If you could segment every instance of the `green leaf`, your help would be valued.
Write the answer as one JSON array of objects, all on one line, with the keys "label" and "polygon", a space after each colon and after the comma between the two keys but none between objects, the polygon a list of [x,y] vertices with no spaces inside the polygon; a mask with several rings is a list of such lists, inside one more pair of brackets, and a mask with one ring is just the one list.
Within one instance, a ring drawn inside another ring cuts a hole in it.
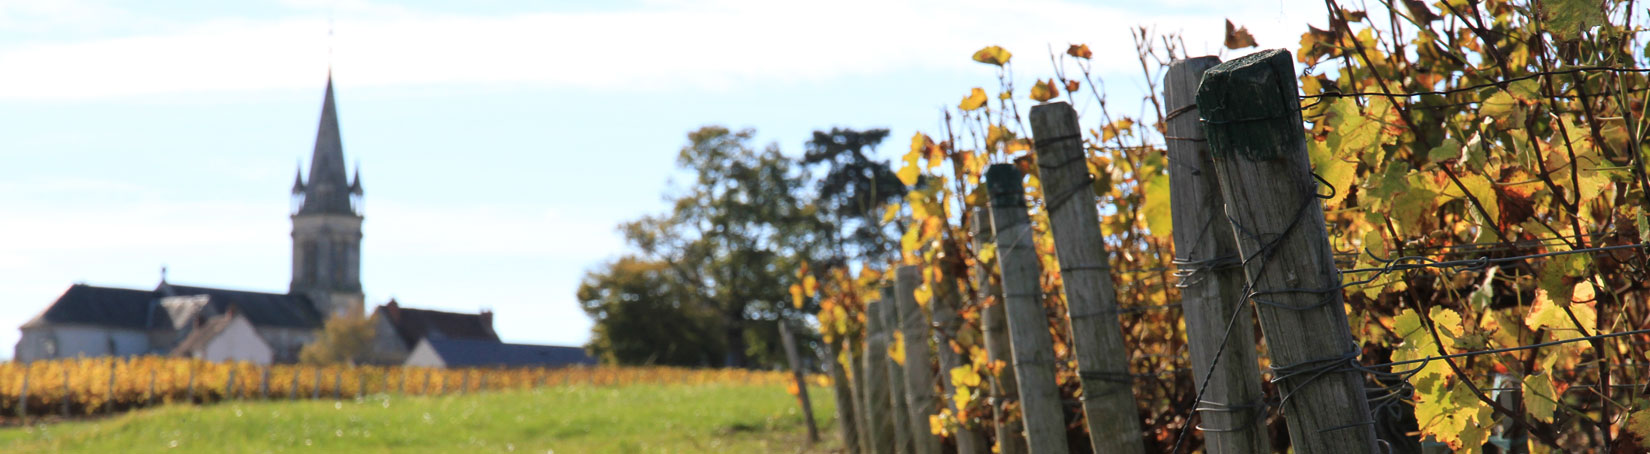
[{"label": "green leaf", "polygon": [[1553,423],[1553,414],[1557,407],[1556,397],[1557,392],[1548,372],[1527,376],[1523,380],[1523,394],[1526,410],[1530,415],[1541,421],[1548,423]]},{"label": "green leaf", "polygon": [[[1498,196],[1489,180],[1480,174],[1464,174],[1459,176],[1461,183],[1459,187],[1452,182],[1444,183],[1443,195],[1459,198],[1465,198],[1465,194],[1471,194],[1483,208],[1485,213],[1479,213],[1477,207],[1473,205],[1471,200],[1467,200],[1469,212],[1475,215],[1481,215],[1487,213],[1488,219],[1481,225],[1492,225],[1499,220],[1499,209]],[[1467,193],[1461,192],[1461,186],[1466,187]]]},{"label": "green leaf", "polygon": [[1547,16],[1547,29],[1562,40],[1577,39],[1582,32],[1589,30],[1593,27],[1607,25],[1608,17],[1597,0],[1544,0],[1539,3],[1541,9]]},{"label": "green leaf", "polygon": [[1447,138],[1440,144],[1429,151],[1428,158],[1432,163],[1437,163],[1460,158],[1462,154],[1463,149],[1459,141],[1454,138]]},{"label": "green leaf", "polygon": [[1374,158],[1374,153],[1383,142],[1382,134],[1383,124],[1378,120],[1386,114],[1383,109],[1391,105],[1376,99],[1361,111],[1355,99],[1350,97],[1337,98],[1329,109],[1329,125],[1332,130],[1328,136],[1328,146],[1342,154],[1356,157],[1360,160],[1368,162]]},{"label": "green leaf", "polygon": [[1308,140],[1308,151],[1314,171],[1331,185],[1334,191],[1334,197],[1324,202],[1326,206],[1336,206],[1347,197],[1356,178],[1357,162],[1348,162],[1335,156],[1326,141]]}]

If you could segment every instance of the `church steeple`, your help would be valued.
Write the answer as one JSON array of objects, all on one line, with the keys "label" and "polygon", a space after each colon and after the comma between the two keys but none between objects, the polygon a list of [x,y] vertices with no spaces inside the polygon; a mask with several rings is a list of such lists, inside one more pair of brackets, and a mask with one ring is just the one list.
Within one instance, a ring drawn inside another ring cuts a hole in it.
[{"label": "church steeple", "polygon": [[362,193],[358,165],[354,183],[349,182],[345,167],[332,80],[330,70],[307,181],[300,172],[293,189],[299,203],[293,214],[293,274],[290,289],[291,294],[304,295],[314,304],[317,313],[327,317],[362,312],[364,303],[360,278],[360,252],[362,216],[352,198],[359,198]]},{"label": "church steeple", "polygon": [[357,214],[350,205],[350,187],[345,168],[332,79],[329,71],[328,79],[309,174],[309,181],[305,184],[303,201],[298,211],[299,214]]}]

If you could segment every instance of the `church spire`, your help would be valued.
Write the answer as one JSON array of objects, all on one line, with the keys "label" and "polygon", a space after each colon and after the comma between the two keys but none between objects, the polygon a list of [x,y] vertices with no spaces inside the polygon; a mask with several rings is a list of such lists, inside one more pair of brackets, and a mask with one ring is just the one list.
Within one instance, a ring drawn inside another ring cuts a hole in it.
[{"label": "church spire", "polygon": [[355,215],[349,200],[350,187],[345,170],[340,133],[334,97],[332,78],[329,70],[328,78],[316,140],[311,162],[308,182],[304,186],[304,198],[298,214],[336,214]]}]

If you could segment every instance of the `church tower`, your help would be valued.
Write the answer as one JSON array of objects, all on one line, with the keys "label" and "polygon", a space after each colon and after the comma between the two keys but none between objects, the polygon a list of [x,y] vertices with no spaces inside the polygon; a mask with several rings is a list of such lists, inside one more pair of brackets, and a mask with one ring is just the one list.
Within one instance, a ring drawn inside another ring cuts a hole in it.
[{"label": "church tower", "polygon": [[360,244],[362,240],[360,198],[363,194],[358,167],[353,181],[347,181],[331,77],[329,73],[309,175],[307,183],[300,172],[294,185],[292,278],[289,293],[305,296],[314,304],[317,312],[327,318],[349,314],[363,314],[364,298],[360,281]]}]

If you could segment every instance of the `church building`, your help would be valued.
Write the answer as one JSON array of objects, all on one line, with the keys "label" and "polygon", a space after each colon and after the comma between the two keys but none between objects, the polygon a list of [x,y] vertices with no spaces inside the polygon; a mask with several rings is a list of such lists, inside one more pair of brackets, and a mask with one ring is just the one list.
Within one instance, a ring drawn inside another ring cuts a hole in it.
[{"label": "church building", "polygon": [[[307,181],[301,170],[292,189],[292,277],[285,294],[178,285],[167,282],[165,275],[154,289],[130,289],[74,284],[38,316],[21,326],[21,337],[15,348],[14,361],[87,356],[177,355],[216,361],[237,360],[263,364],[296,362],[303,346],[313,341],[316,332],[331,317],[363,315],[364,297],[361,281],[362,189],[358,168],[353,178],[347,177],[332,81],[329,74]],[[403,309],[393,301],[373,314],[382,346],[371,361],[399,365],[427,332],[434,337],[500,342],[492,329],[492,313],[469,314]]]}]

